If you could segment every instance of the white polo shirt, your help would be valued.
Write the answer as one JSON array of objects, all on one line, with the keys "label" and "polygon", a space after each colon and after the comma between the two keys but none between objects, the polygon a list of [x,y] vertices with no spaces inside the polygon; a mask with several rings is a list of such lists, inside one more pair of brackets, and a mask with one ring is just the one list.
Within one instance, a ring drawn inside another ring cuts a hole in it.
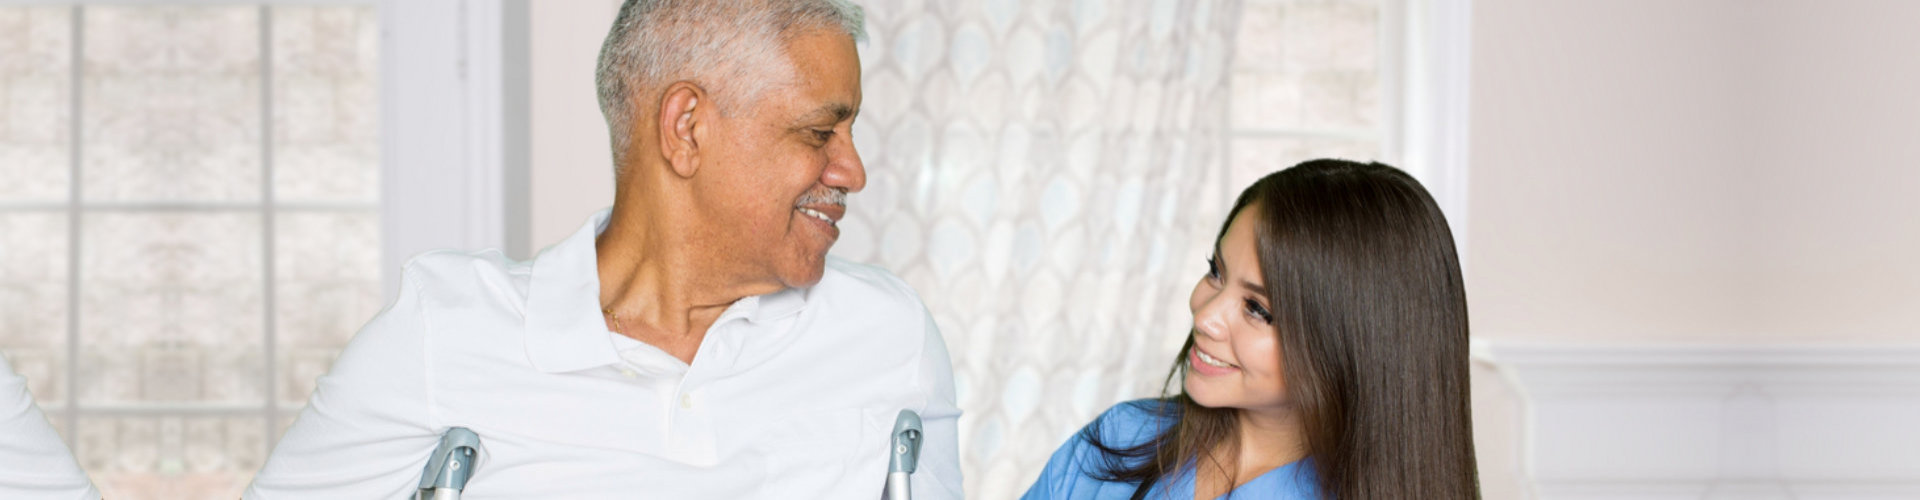
[{"label": "white polo shirt", "polygon": [[509,261],[496,251],[470,253],[434,252],[415,257],[405,268],[399,299],[362,329],[319,383],[308,406],[280,442],[245,494],[246,499],[395,499],[411,495],[440,434],[454,425],[472,428],[482,439],[483,452],[464,499],[589,498],[707,499],[878,498],[884,485],[891,428],[900,409],[916,410],[924,420],[926,439],[913,485],[915,499],[962,499],[957,443],[956,401],[948,352],[924,305],[903,281],[880,269],[830,258],[817,286],[740,299],[711,326],[690,366],[651,346],[607,331],[600,311],[594,240],[609,216],[603,209],[576,233],[528,262]]},{"label": "white polo shirt", "polygon": [[0,355],[0,499],[45,500],[99,499],[100,495],[77,464],[73,456],[43,414],[39,411],[27,389],[26,380],[15,373],[5,358]]}]

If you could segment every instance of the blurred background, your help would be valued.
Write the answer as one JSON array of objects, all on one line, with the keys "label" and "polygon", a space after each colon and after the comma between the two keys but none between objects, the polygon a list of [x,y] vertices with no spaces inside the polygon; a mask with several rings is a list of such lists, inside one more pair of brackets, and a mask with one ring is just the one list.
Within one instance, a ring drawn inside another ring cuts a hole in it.
[{"label": "blurred background", "polygon": [[[1014,499],[1066,436],[1115,402],[1156,395],[1191,319],[1185,301],[1231,197],[1258,176],[1316,156],[1387,161],[1419,176],[1448,212],[1466,269],[1474,342],[1474,408],[1482,484],[1487,498],[1920,498],[1920,331],[1920,141],[1920,2],[1897,0],[1109,0],[870,0],[862,60],[865,102],[853,134],[869,171],[869,189],[853,198],[835,255],[887,267],[919,289],[952,350],[962,409],[960,437],[969,498]],[[591,69],[618,0],[118,1],[12,1],[0,6],[0,347],[106,496],[118,499],[234,498],[345,343],[388,300],[400,262],[424,249],[497,247],[527,259],[612,202],[611,165]]]}]

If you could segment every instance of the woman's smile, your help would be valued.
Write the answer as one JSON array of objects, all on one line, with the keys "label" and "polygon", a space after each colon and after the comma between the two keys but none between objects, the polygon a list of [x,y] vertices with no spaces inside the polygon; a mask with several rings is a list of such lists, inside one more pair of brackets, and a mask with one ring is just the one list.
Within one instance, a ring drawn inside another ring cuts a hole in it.
[{"label": "woman's smile", "polygon": [[1221,360],[1205,352],[1196,345],[1190,352],[1189,359],[1189,364],[1194,371],[1203,376],[1217,376],[1224,375],[1239,371],[1239,367]]}]

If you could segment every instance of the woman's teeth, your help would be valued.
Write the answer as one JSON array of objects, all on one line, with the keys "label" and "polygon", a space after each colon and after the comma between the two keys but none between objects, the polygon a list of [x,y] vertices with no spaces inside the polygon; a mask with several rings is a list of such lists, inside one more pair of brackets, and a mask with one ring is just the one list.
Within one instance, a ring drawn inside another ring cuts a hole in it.
[{"label": "woman's teeth", "polygon": [[1209,365],[1217,367],[1229,368],[1233,367],[1233,365],[1223,362],[1206,354],[1205,352],[1196,350],[1197,356],[1201,361]]},{"label": "woman's teeth", "polygon": [[830,225],[835,225],[835,222],[825,214],[816,210],[801,207],[795,209],[805,215],[819,219]]}]

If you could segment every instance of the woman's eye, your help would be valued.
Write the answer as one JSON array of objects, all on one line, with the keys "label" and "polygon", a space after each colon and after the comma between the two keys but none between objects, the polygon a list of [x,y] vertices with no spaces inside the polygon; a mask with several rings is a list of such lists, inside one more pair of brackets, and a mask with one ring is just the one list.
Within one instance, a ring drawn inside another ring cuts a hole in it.
[{"label": "woman's eye", "polygon": [[1245,300],[1247,311],[1250,315],[1264,323],[1268,324],[1272,324],[1272,315],[1266,308],[1253,299],[1249,298]]},{"label": "woman's eye", "polygon": [[1221,278],[1217,258],[1212,257],[1207,258],[1207,270],[1206,277],[1210,280],[1217,281]]}]

